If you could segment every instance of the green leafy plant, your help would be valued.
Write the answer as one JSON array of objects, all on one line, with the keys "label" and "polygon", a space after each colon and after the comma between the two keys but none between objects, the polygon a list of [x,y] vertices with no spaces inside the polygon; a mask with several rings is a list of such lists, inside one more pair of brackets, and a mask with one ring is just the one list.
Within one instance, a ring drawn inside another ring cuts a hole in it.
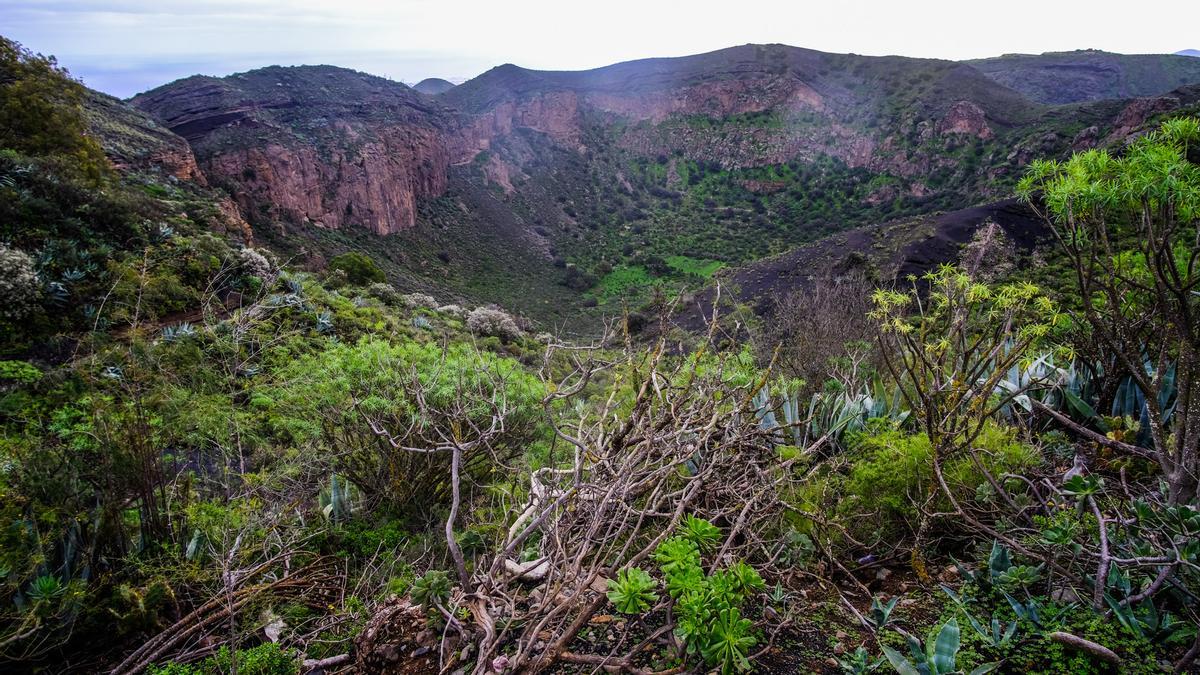
[{"label": "green leafy plant", "polygon": [[708,521],[689,514],[684,519],[682,536],[692,542],[702,551],[708,550],[714,547],[721,537],[721,530]]},{"label": "green leafy plant", "polygon": [[1003,588],[1010,590],[1015,589],[1027,589],[1040,579],[1044,565],[1033,566],[1025,565],[1014,565],[1000,574],[996,579],[997,584]]},{"label": "green leafy plant", "polygon": [[846,675],[863,675],[875,671],[885,662],[883,657],[872,659],[869,652],[863,647],[859,646],[848,656],[838,660],[838,665]]},{"label": "green leafy plant", "polygon": [[451,585],[447,572],[440,570],[431,570],[415,581],[412,586],[410,593],[413,601],[428,608],[431,612],[435,610],[435,606],[444,606],[450,597]]},{"label": "green leafy plant", "polygon": [[990,625],[986,627],[969,611],[966,601],[946,585],[940,585],[943,592],[957,605],[960,612],[965,615],[972,626],[988,646],[995,648],[999,648],[1008,644],[1012,639],[1017,629],[1018,623],[1014,620],[1005,625],[993,614]]},{"label": "green leafy plant", "polygon": [[36,578],[30,584],[27,591],[28,597],[36,602],[49,602],[59,598],[66,592],[66,587],[57,576],[44,575]]},{"label": "green leafy plant", "polygon": [[748,658],[748,649],[757,643],[752,631],[752,623],[747,619],[742,618],[737,607],[728,607],[720,610],[706,645],[702,649],[702,653],[707,662],[726,674],[738,671],[747,671],[751,668]]},{"label": "green leafy plant", "polygon": [[609,580],[607,597],[616,607],[617,611],[626,614],[639,614],[646,611],[657,602],[658,597],[654,590],[659,585],[648,573],[638,568],[627,568],[619,571],[616,580]]},{"label": "green leafy plant", "polygon": [[729,567],[727,571],[733,587],[736,593],[743,597],[765,589],[766,585],[764,580],[754,568],[744,562],[739,560]]},{"label": "green leafy plant", "polygon": [[692,568],[699,569],[700,557],[698,547],[692,540],[679,536],[674,536],[665,540],[659,545],[654,554],[654,560],[658,563],[661,570],[668,578],[681,571]]},{"label": "green leafy plant", "polygon": [[[673,613],[676,619],[676,635],[683,640],[686,653],[699,656],[711,668],[727,673],[749,669],[748,651],[756,642],[752,622],[741,615],[742,604],[751,594],[765,590],[766,584],[755,568],[739,560],[726,568],[705,576],[701,563],[700,547],[694,538],[706,541],[711,549],[717,542],[712,537],[714,528],[705,521],[693,518],[683,534],[667,538],[655,550],[653,557],[664,577],[669,596],[674,599]],[[777,588],[776,596],[783,598],[782,588]]]},{"label": "green leafy plant", "polygon": [[872,598],[872,603],[866,618],[876,630],[883,628],[889,623],[892,612],[899,600],[899,597],[895,597],[886,602],[881,602],[880,597],[877,596]]},{"label": "green leafy plant", "polygon": [[[960,630],[956,619],[952,618],[942,625],[935,636],[931,635],[924,645],[919,639],[904,632],[909,649],[911,660],[892,648],[886,646],[882,647],[885,657],[900,675],[946,675],[957,672],[956,659],[960,646]],[[977,667],[971,671],[970,675],[982,675],[991,671],[998,667],[1000,663],[988,663]]]}]

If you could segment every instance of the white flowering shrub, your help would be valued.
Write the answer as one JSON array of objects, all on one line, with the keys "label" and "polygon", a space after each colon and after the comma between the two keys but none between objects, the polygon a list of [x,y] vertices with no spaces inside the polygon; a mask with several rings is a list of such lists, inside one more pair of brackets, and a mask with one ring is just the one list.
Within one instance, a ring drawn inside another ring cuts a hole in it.
[{"label": "white flowering shrub", "polygon": [[468,314],[467,310],[459,305],[455,304],[448,304],[437,308],[438,313],[457,319],[461,320],[466,318]]},{"label": "white flowering shrub", "polygon": [[38,306],[41,293],[41,285],[36,272],[33,259],[27,254],[17,249],[10,249],[0,244],[0,319],[15,320],[23,318]]},{"label": "white flowering shrub", "polygon": [[270,275],[273,267],[271,261],[262,253],[252,248],[247,247],[240,250],[237,255],[238,266],[244,275],[256,277],[260,279],[267,279]]},{"label": "white flowering shrub", "polygon": [[397,291],[391,284],[384,282],[373,282],[366,288],[367,294],[386,304],[391,305],[397,304],[400,299],[400,295]]},{"label": "white flowering shrub", "polygon": [[401,301],[406,307],[415,309],[419,308],[434,309],[438,308],[438,301],[430,295],[418,293],[414,293],[401,296]]},{"label": "white flowering shrub", "polygon": [[501,310],[485,307],[478,307],[470,312],[467,318],[466,325],[469,330],[476,335],[483,336],[497,337],[506,340],[514,339],[520,336],[522,332],[513,317]]}]

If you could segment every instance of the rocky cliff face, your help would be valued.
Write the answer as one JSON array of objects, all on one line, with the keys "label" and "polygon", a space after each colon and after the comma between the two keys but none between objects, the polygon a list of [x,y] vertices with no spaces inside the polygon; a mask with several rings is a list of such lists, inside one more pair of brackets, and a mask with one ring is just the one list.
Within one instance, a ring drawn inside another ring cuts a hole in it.
[{"label": "rocky cliff face", "polygon": [[445,142],[430,130],[395,127],[380,129],[374,139],[348,149],[336,147],[323,149],[278,143],[232,149],[207,156],[204,164],[208,173],[232,188],[234,197],[243,211],[333,229],[356,225],[385,236],[411,227],[416,223],[417,200],[442,194],[446,186],[449,158]]},{"label": "rocky cliff face", "polygon": [[[948,61],[828,54],[778,45],[748,45],[690,57],[638,61],[582,72],[541,72],[505,65],[432,97],[380,78],[332,67],[269,68],[224,78],[190,78],[138,96],[132,103],[190,141],[196,161],[164,159],[181,174],[201,174],[229,191],[247,218],[274,224],[290,222],[334,229],[360,227],[386,236],[415,226],[422,201],[444,194],[452,167],[470,165],[480,152],[506,147],[518,132],[538,134],[555,147],[580,156],[617,151],[643,158],[670,156],[732,170],[834,160],[846,166],[900,179],[870,193],[878,204],[899,195],[936,196],[938,180],[965,194],[987,181],[1002,186],[1032,156],[1059,152],[1130,130],[1132,120],[1163,109],[1163,100],[1130,104],[1121,120],[1106,106],[1056,111],[1001,84],[1014,70],[1009,61],[985,64],[991,71]],[[480,165],[479,181],[515,193],[512,177],[529,175],[526,165],[545,159],[536,151],[488,159]],[[1076,117],[1096,129],[1086,140],[1070,125]]]},{"label": "rocky cliff face", "polygon": [[358,226],[384,236],[415,225],[418,200],[442,194],[451,162],[467,153],[457,117],[400,84],[347,70],[324,67],[268,69],[222,79],[194,77],[139,96],[132,102],[190,140],[202,169],[211,181],[228,189],[245,214],[253,219],[300,223],[333,229]]}]

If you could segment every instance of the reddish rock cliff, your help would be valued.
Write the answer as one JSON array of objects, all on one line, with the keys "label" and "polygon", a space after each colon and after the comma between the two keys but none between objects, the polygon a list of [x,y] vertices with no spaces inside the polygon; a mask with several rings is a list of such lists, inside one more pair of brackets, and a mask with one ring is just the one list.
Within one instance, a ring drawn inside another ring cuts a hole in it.
[{"label": "reddish rock cliff", "polygon": [[205,168],[214,178],[232,186],[234,197],[243,210],[250,213],[264,205],[273,216],[333,229],[357,224],[383,236],[415,225],[417,199],[438,196],[445,190],[449,157],[444,139],[431,130],[394,127],[379,130],[377,139],[352,149],[330,148],[325,154],[312,147],[289,147],[276,143],[232,149],[207,157]]},{"label": "reddish rock cliff", "polygon": [[384,236],[415,225],[418,200],[440,195],[445,190],[449,163],[469,157],[486,145],[487,133],[474,135],[460,124],[457,117],[401,84],[352,71],[323,67],[271,68],[221,79],[198,77],[184,80],[134,98],[134,105],[153,114],[191,143],[201,167],[211,182],[228,189],[246,217],[308,224],[331,229],[358,226]]}]

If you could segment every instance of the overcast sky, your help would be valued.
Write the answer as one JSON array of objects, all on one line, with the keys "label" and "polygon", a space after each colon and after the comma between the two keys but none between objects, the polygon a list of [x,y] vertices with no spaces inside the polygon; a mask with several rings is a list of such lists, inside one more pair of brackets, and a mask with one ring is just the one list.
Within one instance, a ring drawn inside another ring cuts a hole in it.
[{"label": "overcast sky", "polygon": [[36,51],[54,55],[88,85],[124,97],[193,73],[223,75],[265,65],[331,63],[411,83],[430,75],[460,81],[506,61],[538,69],[582,69],[636,58],[692,54],[744,43],[782,43],[828,51],[963,59],[1007,53],[1097,48],[1127,53],[1167,53],[1200,46],[1200,0],[1175,0],[1114,3],[1110,0],[924,0],[916,3],[899,0],[723,0],[600,0],[145,0],[0,0],[0,32]]}]

